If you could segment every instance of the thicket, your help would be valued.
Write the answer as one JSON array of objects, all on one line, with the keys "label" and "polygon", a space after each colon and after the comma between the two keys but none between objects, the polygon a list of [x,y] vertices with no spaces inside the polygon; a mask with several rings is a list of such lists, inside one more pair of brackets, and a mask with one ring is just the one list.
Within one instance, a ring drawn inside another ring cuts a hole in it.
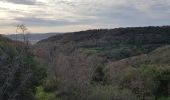
[{"label": "thicket", "polygon": [[34,57],[31,51],[30,52],[30,48],[26,47],[26,45],[20,42],[18,42],[12,41],[2,37],[0,37],[0,80],[0,99],[3,100],[34,100],[35,87],[39,85],[44,77],[46,77],[46,70],[41,67],[34,59]]}]

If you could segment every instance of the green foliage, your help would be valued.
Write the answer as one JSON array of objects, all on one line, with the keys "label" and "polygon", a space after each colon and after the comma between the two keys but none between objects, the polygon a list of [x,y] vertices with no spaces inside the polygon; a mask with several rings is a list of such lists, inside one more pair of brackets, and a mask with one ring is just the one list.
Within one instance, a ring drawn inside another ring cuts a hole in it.
[{"label": "green foliage", "polygon": [[138,48],[134,46],[123,46],[119,47],[114,47],[109,50],[104,50],[100,51],[100,54],[98,54],[104,57],[107,57],[109,59],[119,60],[125,58],[137,55],[142,54],[142,53],[141,49]]},{"label": "green foliage", "polygon": [[[169,27],[161,27],[125,28],[121,28],[110,30],[92,30],[73,33],[57,35],[41,41],[37,45],[42,49],[37,49],[38,53],[43,54],[37,56],[41,58],[46,60],[49,69],[48,82],[47,87],[54,92],[58,91],[57,92],[57,96],[59,96],[64,100],[147,100],[168,99],[169,94],[167,93],[168,88],[170,71],[169,65],[163,65],[170,61],[168,54],[170,53],[168,48],[164,54],[165,49],[159,52],[154,53],[154,57],[146,54],[157,48],[165,45],[170,44],[170,32]],[[112,66],[111,70],[105,72],[106,66],[105,65],[112,63],[116,65],[111,65],[108,67]],[[85,54],[89,57],[84,57],[80,54]],[[138,59],[138,55],[145,55],[143,56]],[[98,62],[98,61],[98,59],[102,58],[102,60]],[[95,59],[91,57],[95,55]]]},{"label": "green foliage", "polygon": [[0,38],[0,80],[2,80],[0,83],[0,98],[3,100],[33,100],[34,95],[33,95],[35,87],[41,83],[44,77],[46,77],[46,69],[43,69],[34,59],[34,57],[29,49],[25,50],[25,45],[21,43],[6,39],[3,39],[1,36]]},{"label": "green foliage", "polygon": [[90,94],[87,96],[87,100],[136,100],[137,98],[130,90],[124,89],[120,89],[119,87],[115,87],[107,85],[103,86],[104,85],[96,85],[98,86],[93,86],[95,87],[91,88],[91,90]]},{"label": "green foliage", "polygon": [[15,55],[19,52],[16,50],[16,46],[15,48],[16,45],[8,42],[0,41],[0,47],[1,51],[0,51],[2,54],[2,51],[7,54],[8,54],[9,57],[12,58],[15,56],[17,56]]},{"label": "green foliage", "polygon": [[79,50],[89,55],[95,54],[99,51],[95,48],[82,48]]},{"label": "green foliage", "polygon": [[[35,96],[36,100],[56,100],[55,98],[55,94],[54,93],[50,93],[43,90],[45,89],[41,86],[40,86],[36,88],[36,92]],[[56,99],[58,100],[60,99]]]},{"label": "green foliage", "polygon": [[159,98],[157,99],[159,100],[170,100],[170,97],[161,97]]},{"label": "green foliage", "polygon": [[105,77],[104,68],[106,66],[101,65],[97,67],[95,73],[94,71],[93,80],[95,82],[104,84],[104,75]]},{"label": "green foliage", "polygon": [[28,56],[29,57],[25,58],[24,62],[25,60],[25,65],[29,66],[31,69],[33,73],[35,78],[39,84],[43,81],[43,79],[47,77],[46,68],[45,68],[41,66],[39,66],[40,64],[36,62],[32,56],[28,55]]},{"label": "green foliage", "polygon": [[122,77],[121,87],[130,89],[134,93],[141,99],[143,98],[144,100],[147,99],[147,100],[153,98],[158,98],[162,96],[168,96],[169,94],[168,92],[169,86],[168,86],[170,82],[170,66],[168,65],[143,65],[138,68],[130,68]]}]

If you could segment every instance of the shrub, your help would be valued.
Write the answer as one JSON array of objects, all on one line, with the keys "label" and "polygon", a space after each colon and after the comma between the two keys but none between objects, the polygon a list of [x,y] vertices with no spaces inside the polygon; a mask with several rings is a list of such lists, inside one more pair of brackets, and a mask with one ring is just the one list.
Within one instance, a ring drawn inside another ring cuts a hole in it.
[{"label": "shrub", "polygon": [[91,88],[91,92],[90,93],[87,97],[87,100],[134,100],[138,99],[136,97],[130,90],[126,89],[120,89],[117,87],[115,87],[107,85],[103,86],[104,85],[96,85],[98,86],[93,86],[95,87]]},{"label": "shrub", "polygon": [[135,94],[141,99],[143,98],[145,100],[154,100],[162,96],[167,96],[169,95],[169,91],[170,75],[170,66],[166,65],[144,65],[138,68],[132,68],[126,72],[127,73],[123,76],[122,81],[121,87],[130,89]]},{"label": "shrub", "polygon": [[49,93],[43,90],[45,89],[41,86],[40,86],[36,88],[36,92],[35,96],[36,100],[57,100],[55,98],[55,94],[53,93]]}]

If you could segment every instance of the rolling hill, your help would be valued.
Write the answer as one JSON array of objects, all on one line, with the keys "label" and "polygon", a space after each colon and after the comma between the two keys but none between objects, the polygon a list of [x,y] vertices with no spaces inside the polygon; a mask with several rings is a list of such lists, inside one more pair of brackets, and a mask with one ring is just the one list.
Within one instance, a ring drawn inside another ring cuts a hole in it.
[{"label": "rolling hill", "polygon": [[124,28],[108,29],[92,30],[60,34],[48,38],[40,41],[33,45],[24,43],[21,41],[15,41],[0,35],[0,81],[0,92],[0,99],[5,100],[71,100],[169,100],[170,96],[170,26],[163,26],[161,27],[144,27]]},{"label": "rolling hill", "polygon": [[92,30],[77,32],[62,34],[50,37],[46,39],[39,41],[34,47],[34,51],[36,58],[42,65],[46,65],[48,69],[48,75],[47,82],[45,86],[46,89],[55,93],[57,90],[56,96],[60,97],[64,100],[107,100],[128,100],[168,100],[170,95],[169,88],[169,84],[170,67],[169,63],[170,59],[169,57],[170,51],[169,47],[170,43],[170,26],[163,26],[161,27],[144,27],[124,28],[110,29]]},{"label": "rolling hill", "polygon": [[[45,34],[41,33],[32,33],[28,35],[29,41],[33,44],[37,43],[39,41],[47,38],[55,35],[59,34],[61,33],[43,33]],[[23,35],[21,34],[17,34],[17,37],[16,34],[11,34],[9,35],[4,35],[4,36],[9,38],[13,40],[23,41]]]}]

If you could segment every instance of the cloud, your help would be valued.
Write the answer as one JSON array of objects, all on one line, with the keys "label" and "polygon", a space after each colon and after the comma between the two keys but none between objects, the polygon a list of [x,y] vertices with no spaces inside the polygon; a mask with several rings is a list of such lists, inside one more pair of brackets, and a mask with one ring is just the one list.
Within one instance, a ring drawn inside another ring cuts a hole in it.
[{"label": "cloud", "polygon": [[47,19],[39,18],[35,18],[31,17],[33,18],[27,17],[19,17],[14,19],[17,21],[19,22],[17,23],[25,23],[26,25],[33,26],[62,26],[64,25],[75,24],[66,20],[57,20]]},{"label": "cloud", "polygon": [[35,0],[4,0],[4,1],[17,4],[29,5],[33,5],[37,4],[37,1]]},{"label": "cloud", "polygon": [[76,25],[84,25],[93,24],[96,22],[92,19],[83,19],[74,21],[67,19],[51,19],[41,18],[27,17],[16,17],[15,19],[17,22],[17,24],[22,23],[23,23],[30,26],[61,26]]},{"label": "cloud", "polygon": [[[1,0],[0,3],[0,12],[1,25],[8,23],[8,26],[11,21],[11,24],[16,23],[24,23],[30,25],[28,26],[47,27],[52,27],[56,26],[56,27],[79,26],[84,26],[82,25],[101,27],[107,28],[108,27],[114,27],[135,26],[158,25],[168,25],[170,22],[170,1],[168,0],[3,0],[7,2],[3,4]],[[3,20],[6,19],[5,21]],[[4,22],[7,21],[9,22]]]}]

